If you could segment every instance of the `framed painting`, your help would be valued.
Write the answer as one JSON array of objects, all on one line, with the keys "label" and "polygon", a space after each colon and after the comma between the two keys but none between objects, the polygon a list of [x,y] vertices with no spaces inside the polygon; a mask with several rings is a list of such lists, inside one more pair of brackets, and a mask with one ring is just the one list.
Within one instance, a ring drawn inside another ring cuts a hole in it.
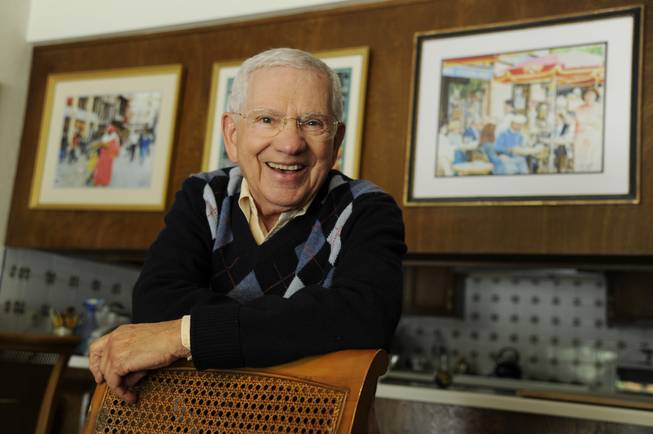
[{"label": "framed painting", "polygon": [[56,74],[49,75],[48,79],[36,161],[30,197],[30,208],[45,209],[86,209],[140,211],[159,211],[164,209],[171,152],[174,134],[178,95],[182,69],[181,65],[165,65],[161,66]]},{"label": "framed painting", "polygon": [[[340,79],[343,95],[343,120],[346,126],[345,136],[339,152],[338,159],[334,167],[352,178],[357,178],[359,170],[367,71],[369,50],[366,46],[354,48],[313,53],[335,71]],[[223,113],[228,111],[227,106],[232,84],[239,67],[243,60],[214,63],[212,75],[211,95],[203,156],[202,170],[207,171],[229,166],[234,164],[228,159],[224,145],[220,121]]]},{"label": "framed painting", "polygon": [[642,69],[642,7],[599,11],[595,13],[448,31],[417,34],[415,38],[414,77],[406,175],[405,201],[407,205],[540,205],[602,203],[639,203],[640,131],[640,96]]}]

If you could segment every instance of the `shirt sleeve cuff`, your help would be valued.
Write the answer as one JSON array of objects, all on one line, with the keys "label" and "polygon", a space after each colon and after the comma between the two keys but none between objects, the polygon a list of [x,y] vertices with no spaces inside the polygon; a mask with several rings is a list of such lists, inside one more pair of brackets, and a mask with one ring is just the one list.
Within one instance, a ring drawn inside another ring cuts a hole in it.
[{"label": "shirt sleeve cuff", "polygon": [[183,315],[181,323],[181,340],[182,344],[187,350],[191,351],[191,341],[190,337],[191,319],[191,315]]}]

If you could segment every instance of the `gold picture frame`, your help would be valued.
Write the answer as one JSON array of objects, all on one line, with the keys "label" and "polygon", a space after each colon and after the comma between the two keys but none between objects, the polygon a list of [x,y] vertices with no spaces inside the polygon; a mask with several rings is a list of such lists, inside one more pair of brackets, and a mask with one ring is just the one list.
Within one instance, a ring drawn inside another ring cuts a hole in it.
[{"label": "gold picture frame", "polygon": [[38,147],[31,189],[29,207],[33,209],[68,209],[138,211],[160,211],[164,210],[174,134],[182,69],[180,64],[53,74],[48,76]]},{"label": "gold picture frame", "polygon": [[[343,115],[346,126],[346,131],[341,150],[336,166],[347,176],[355,178],[359,177],[360,160],[369,55],[369,47],[354,47],[345,49],[317,52],[313,54],[319,58],[336,71],[340,78],[343,89],[344,110]],[[243,59],[223,62],[213,63],[209,110],[206,126],[205,141],[203,151],[202,170],[206,171],[218,169],[230,165],[224,149],[220,121],[222,114],[228,110],[226,106],[231,88],[231,84]]]},{"label": "gold picture frame", "polygon": [[434,206],[638,204],[640,200],[641,154],[641,97],[643,46],[643,5],[523,21],[415,34],[413,68],[404,196],[405,206]]}]

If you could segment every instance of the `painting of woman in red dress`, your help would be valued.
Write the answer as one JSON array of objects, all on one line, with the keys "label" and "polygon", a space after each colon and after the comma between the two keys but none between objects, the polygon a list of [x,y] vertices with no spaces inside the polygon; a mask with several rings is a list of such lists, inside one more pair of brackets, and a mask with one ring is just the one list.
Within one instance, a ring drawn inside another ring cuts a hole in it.
[{"label": "painting of woman in red dress", "polygon": [[107,186],[111,183],[113,166],[113,160],[117,157],[120,150],[120,140],[115,126],[111,125],[107,129],[106,133],[102,136],[97,164],[95,168],[94,179],[94,186]]}]

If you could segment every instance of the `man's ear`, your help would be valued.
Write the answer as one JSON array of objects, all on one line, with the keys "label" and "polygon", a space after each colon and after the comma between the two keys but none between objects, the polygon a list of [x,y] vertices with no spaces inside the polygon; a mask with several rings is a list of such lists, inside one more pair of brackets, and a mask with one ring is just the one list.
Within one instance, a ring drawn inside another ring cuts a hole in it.
[{"label": "man's ear", "polygon": [[333,140],[334,140],[333,144],[334,148],[333,155],[333,161],[332,166],[337,161],[338,155],[338,151],[344,139],[346,128],[344,124],[339,124],[339,125]]},{"label": "man's ear", "polygon": [[225,149],[230,160],[235,163],[238,163],[238,159],[237,132],[236,124],[232,116],[228,113],[223,113],[222,115],[221,122],[223,134],[224,139]]}]

